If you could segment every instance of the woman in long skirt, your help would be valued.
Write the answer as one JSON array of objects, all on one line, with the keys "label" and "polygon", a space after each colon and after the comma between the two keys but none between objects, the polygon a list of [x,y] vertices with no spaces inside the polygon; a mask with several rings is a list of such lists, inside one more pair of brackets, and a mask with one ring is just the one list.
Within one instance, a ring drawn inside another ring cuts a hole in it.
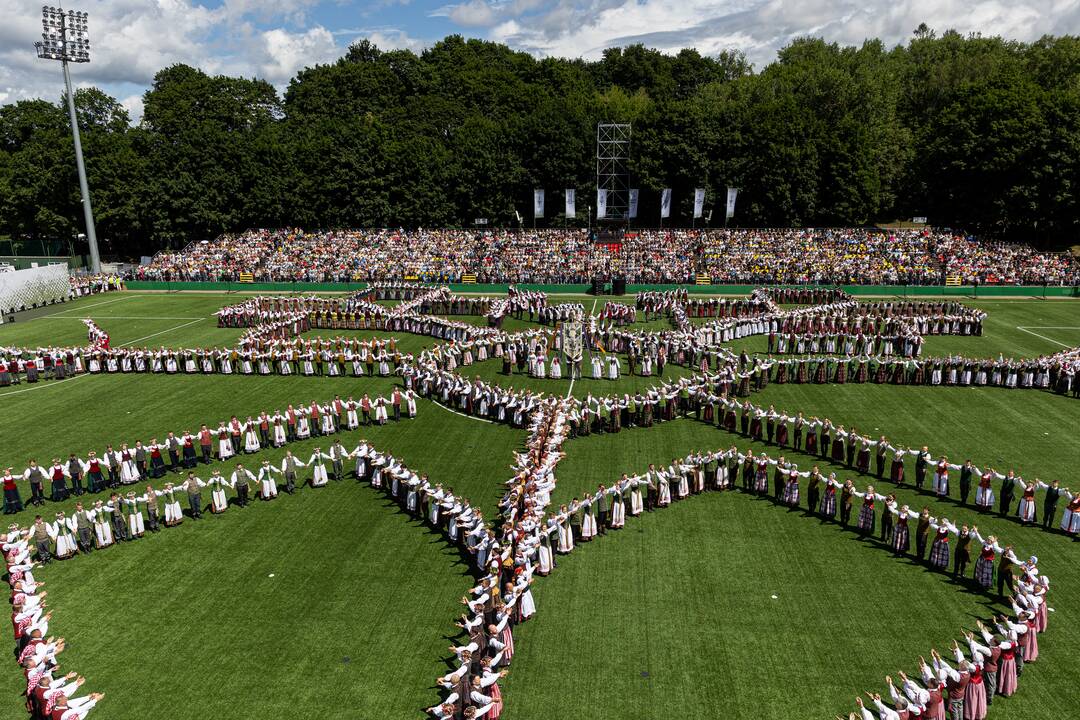
[{"label": "woman in long skirt", "polygon": [[278,493],[276,483],[273,474],[282,472],[265,460],[264,460],[258,474],[258,480],[260,491],[260,498],[265,501],[276,498]]},{"label": "woman in long skirt", "polygon": [[129,492],[123,499],[124,510],[127,520],[128,538],[141,538],[145,533],[145,522],[139,501],[134,492]]},{"label": "woman in long skirt", "polygon": [[902,447],[894,449],[894,455],[890,469],[890,480],[897,485],[902,485],[904,481],[904,458],[907,451]]},{"label": "woman in long skirt", "polygon": [[63,512],[58,512],[53,523],[47,524],[46,531],[55,542],[56,546],[56,557],[59,559],[65,559],[75,554],[77,550],[77,545],[71,527],[72,524]]},{"label": "woman in long skirt", "polygon": [[1023,658],[1025,664],[1035,662],[1038,658],[1039,654],[1037,621],[1035,612],[1025,611],[1020,614],[1019,621],[1027,626],[1028,631],[1019,636],[1020,645],[1023,649]]},{"label": "woman in long skirt", "polygon": [[930,521],[930,527],[937,531],[932,544],[929,557],[929,563],[932,568],[944,572],[948,570],[950,558],[950,533],[959,534],[958,528],[947,519],[942,518],[939,522]]},{"label": "woman in long skirt", "polygon": [[310,420],[306,412],[301,411],[297,413],[297,421],[296,436],[300,439],[305,439],[311,437],[311,429]]},{"label": "woman in long skirt", "polygon": [[275,415],[273,419],[272,431],[273,433],[273,443],[274,447],[280,447],[287,442],[287,435],[285,427],[285,419],[280,415]]},{"label": "woman in long skirt", "polygon": [[95,502],[91,515],[93,523],[96,543],[96,548],[100,549],[112,545],[114,541],[111,526],[111,511],[107,509],[104,503],[100,500]]},{"label": "woman in long skirt", "polygon": [[211,513],[218,514],[225,512],[228,508],[228,499],[226,489],[228,486],[228,480],[220,474],[220,471],[216,470],[207,480],[207,484],[211,489],[212,500],[211,509]]},{"label": "woman in long skirt", "polygon": [[1072,536],[1076,536],[1080,531],[1080,492],[1074,496],[1069,490],[1063,490],[1062,493],[1068,500],[1061,522],[1061,527],[1063,531]]},{"label": "woman in long skirt", "polygon": [[171,482],[167,482],[164,487],[162,493],[164,499],[164,503],[165,518],[164,523],[166,527],[172,527],[181,524],[183,520],[183,515],[179,500],[177,496],[177,490]]},{"label": "woman in long skirt", "polygon": [[[647,486],[649,482],[648,478],[643,476],[639,476],[628,480],[631,488],[630,501],[630,515],[635,516],[640,515],[644,509],[643,503],[642,486]],[[624,480],[628,477],[624,474]]]},{"label": "woman in long skirt", "polygon": [[977,584],[985,590],[989,590],[993,582],[994,562],[997,554],[1004,552],[998,544],[994,536],[989,536],[984,540],[977,530],[973,528],[970,536],[982,545],[979,558],[976,562],[974,576]]},{"label": "woman in long skirt", "polygon": [[865,535],[874,533],[876,525],[875,499],[884,501],[885,497],[874,492],[873,486],[867,486],[866,492],[852,491],[852,495],[863,499],[863,503],[861,507],[857,521],[857,527],[860,533]]},{"label": "woman in long skirt", "polygon": [[223,423],[217,430],[219,443],[219,460],[225,460],[233,456],[234,453],[229,431]]},{"label": "woman in long skirt", "polygon": [[570,512],[566,505],[562,505],[560,509],[560,513],[557,517],[558,539],[557,551],[562,554],[570,553],[574,548],[574,540],[570,520]]},{"label": "woman in long skirt", "polygon": [[799,482],[800,475],[809,476],[809,473],[801,473],[794,467],[787,472],[787,477],[782,496],[782,503],[793,508],[797,508],[799,504],[800,491]]},{"label": "woman in long skirt", "polygon": [[139,481],[140,477],[137,466],[134,459],[134,453],[128,449],[127,444],[122,444],[120,451],[120,481],[124,484],[132,484]]},{"label": "woman in long skirt", "polygon": [[[1021,491],[1022,495],[1018,509],[1018,516],[1022,524],[1028,525],[1036,522],[1036,509],[1035,500],[1036,482],[1026,483],[1021,478],[1017,478],[1016,483]],[[1025,653],[1025,662],[1028,659]]]},{"label": "woman in long skirt", "polygon": [[12,468],[7,468],[2,479],[2,483],[4,495],[4,514],[14,514],[23,510],[23,505],[16,480],[11,472]]},{"label": "woman in long skirt", "polygon": [[261,448],[257,423],[249,416],[244,426],[244,449],[245,453],[253,453],[258,452]]},{"label": "woman in long skirt", "polygon": [[596,517],[595,517],[592,498],[587,495],[578,507],[581,514],[581,541],[590,541],[597,533]]},{"label": "woman in long skirt", "polygon": [[610,528],[617,529],[624,527],[625,523],[625,505],[623,494],[628,484],[625,474],[622,481],[606,491],[611,496],[610,500],[611,504],[610,513]]},{"label": "woman in long skirt", "polygon": [[539,530],[538,559],[538,568],[537,572],[541,575],[545,576],[549,575],[555,564],[551,546],[551,535],[558,531],[557,525],[551,525]]},{"label": "woman in long skirt", "polygon": [[998,665],[997,694],[1007,697],[1015,693],[1017,688],[1017,666],[1015,657],[1017,650],[1016,644],[1009,641],[1001,641],[999,645],[1001,652]]},{"label": "woman in long skirt", "polygon": [[995,498],[992,486],[992,480],[995,473],[992,468],[984,472],[980,472],[976,467],[975,472],[979,474],[980,478],[976,491],[975,503],[977,508],[983,512],[989,512],[992,508],[994,504]]},{"label": "woman in long skirt", "polygon": [[832,473],[826,481],[819,507],[819,514],[823,517],[830,519],[835,519],[837,506],[836,501],[836,491],[844,486],[835,479],[835,473]]},{"label": "woman in long skirt", "polygon": [[887,507],[889,513],[896,516],[891,545],[894,554],[899,556],[908,553],[910,546],[910,531],[908,521],[914,515],[907,505],[903,505],[898,512],[894,506]]},{"label": "woman in long skirt", "polygon": [[316,447],[307,464],[312,467],[312,477],[310,482],[312,487],[320,487],[325,486],[328,482],[328,475],[325,464],[326,461],[332,461],[331,456],[322,453],[320,448]]}]

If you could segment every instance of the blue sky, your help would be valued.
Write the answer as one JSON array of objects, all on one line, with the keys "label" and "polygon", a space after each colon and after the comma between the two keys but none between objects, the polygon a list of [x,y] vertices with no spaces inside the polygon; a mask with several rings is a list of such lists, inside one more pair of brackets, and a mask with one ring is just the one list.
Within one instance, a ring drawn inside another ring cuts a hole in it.
[{"label": "blue sky", "polygon": [[[1029,41],[1045,35],[1080,32],[1080,0],[678,0],[462,0],[458,2],[419,0],[72,0],[71,8],[89,12],[93,62],[73,68],[76,83],[100,86],[126,104],[136,121],[141,114],[141,97],[156,71],[177,61],[199,66],[208,72],[261,77],[283,89],[299,68],[338,58],[351,42],[365,37],[384,49],[409,48],[418,51],[451,33],[494,40],[539,56],[596,57],[606,48],[640,42],[670,53],[689,46],[709,55],[728,49],[742,50],[758,68],[774,58],[778,49],[795,37],[813,35],[846,44],[858,44],[868,37],[882,37],[889,45],[904,42],[922,21],[940,32],[949,28]],[[57,100],[62,89],[58,65],[36,59],[32,43],[40,37],[40,3],[35,0],[0,0],[0,104],[37,96]]]}]

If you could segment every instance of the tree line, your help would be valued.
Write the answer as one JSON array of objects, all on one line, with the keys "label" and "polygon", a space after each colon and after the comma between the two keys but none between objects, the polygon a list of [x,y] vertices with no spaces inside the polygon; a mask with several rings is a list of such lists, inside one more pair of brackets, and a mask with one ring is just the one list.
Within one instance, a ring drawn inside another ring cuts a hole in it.
[{"label": "tree line", "polygon": [[[106,255],[130,257],[249,227],[469,226],[475,218],[512,226],[518,211],[531,226],[532,188],[548,189],[548,216],[538,226],[585,225],[585,206],[594,197],[596,123],[632,122],[631,185],[641,189],[639,224],[657,225],[661,188],[673,188],[672,225],[690,225],[694,187],[706,187],[715,225],[722,224],[724,188],[741,188],[734,223],[741,226],[850,226],[924,215],[934,224],[1041,243],[1069,241],[1077,233],[1080,148],[1080,39],[1065,35],[1027,43],[947,32],[939,36],[922,25],[906,44],[890,49],[875,39],[853,48],[806,37],[783,48],[775,61],[756,71],[739,52],[708,57],[688,48],[672,56],[638,45],[607,50],[599,61],[534,57],[499,44],[450,36],[419,54],[406,50],[383,51],[365,41],[354,45],[336,62],[300,70],[282,95],[264,80],[210,75],[179,64],[160,70],[144,97],[144,116],[135,126],[121,104],[98,89],[77,90],[76,101],[99,235]],[[39,242],[68,238],[83,231],[71,136],[63,100],[26,100],[0,107],[0,232],[33,252]],[[561,189],[578,189],[578,218],[562,218]]]}]

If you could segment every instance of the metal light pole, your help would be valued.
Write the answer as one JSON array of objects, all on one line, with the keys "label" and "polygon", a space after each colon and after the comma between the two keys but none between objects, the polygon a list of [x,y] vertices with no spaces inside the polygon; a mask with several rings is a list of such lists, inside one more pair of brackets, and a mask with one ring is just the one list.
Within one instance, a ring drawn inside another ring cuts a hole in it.
[{"label": "metal light pole", "polygon": [[48,6],[42,6],[43,40],[34,44],[40,59],[61,61],[66,89],[68,109],[71,125],[87,236],[91,260],[91,272],[100,273],[100,258],[85,168],[68,63],[89,63],[89,47],[87,13]]}]

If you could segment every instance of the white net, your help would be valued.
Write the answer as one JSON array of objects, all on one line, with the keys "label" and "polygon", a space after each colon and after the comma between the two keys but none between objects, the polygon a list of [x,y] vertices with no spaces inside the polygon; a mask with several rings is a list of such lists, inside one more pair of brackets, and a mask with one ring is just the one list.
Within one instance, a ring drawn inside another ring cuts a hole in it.
[{"label": "white net", "polygon": [[67,265],[61,264],[0,273],[0,313],[7,313],[67,298],[70,294],[69,271]]}]

